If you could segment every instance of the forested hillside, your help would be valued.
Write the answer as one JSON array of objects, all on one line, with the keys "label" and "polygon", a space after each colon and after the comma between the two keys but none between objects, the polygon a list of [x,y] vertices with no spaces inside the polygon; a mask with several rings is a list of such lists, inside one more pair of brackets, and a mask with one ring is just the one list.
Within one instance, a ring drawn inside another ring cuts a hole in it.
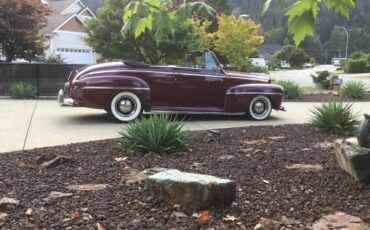
[{"label": "forested hillside", "polygon": [[[370,52],[370,0],[357,1],[356,7],[351,12],[349,21],[342,16],[336,13],[332,10],[328,10],[324,9],[320,12],[316,26],[316,36],[313,38],[308,38],[302,43],[301,47],[303,48],[320,62],[327,61],[332,57],[344,56],[345,51],[346,35],[343,29],[334,26],[344,26],[350,31],[349,48],[349,53],[360,51]],[[263,32],[265,36],[265,43],[272,44],[272,43],[285,44],[293,44],[291,39],[287,34],[287,19],[284,15],[285,8],[295,0],[287,0],[285,6],[279,6],[275,4],[269,9],[265,15],[260,15],[265,1],[259,0],[232,0],[236,13],[241,14],[249,14],[253,19],[262,24]]]}]

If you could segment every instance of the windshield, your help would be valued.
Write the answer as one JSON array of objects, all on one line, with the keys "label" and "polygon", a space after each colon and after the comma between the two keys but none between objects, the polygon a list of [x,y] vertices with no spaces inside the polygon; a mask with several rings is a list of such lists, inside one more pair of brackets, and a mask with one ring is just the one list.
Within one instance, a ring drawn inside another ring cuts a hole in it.
[{"label": "windshield", "polygon": [[203,52],[193,52],[191,55],[193,61],[195,66],[199,68],[203,68],[211,70],[216,69],[220,66],[220,65],[218,61],[213,52],[207,51]]}]

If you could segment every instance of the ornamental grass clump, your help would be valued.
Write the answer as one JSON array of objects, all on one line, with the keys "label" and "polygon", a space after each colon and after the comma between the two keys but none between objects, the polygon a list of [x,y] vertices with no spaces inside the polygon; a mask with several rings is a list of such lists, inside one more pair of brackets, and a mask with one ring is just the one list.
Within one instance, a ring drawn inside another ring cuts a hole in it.
[{"label": "ornamental grass clump", "polygon": [[352,98],[364,98],[366,95],[366,83],[362,81],[358,80],[354,80],[347,83],[343,86],[341,91],[343,96],[345,97]]},{"label": "ornamental grass clump", "polygon": [[282,86],[284,89],[284,93],[283,97],[286,99],[295,99],[300,97],[302,93],[300,88],[299,85],[290,80],[286,81],[280,80],[282,81],[276,81],[275,83]]},{"label": "ornamental grass clump", "polygon": [[152,115],[147,118],[139,120],[129,124],[125,129],[119,132],[120,136],[121,136],[120,145],[123,149],[135,150],[144,153],[152,152],[158,154],[170,154],[178,150],[180,150],[186,147],[190,140],[189,134],[183,130],[184,124],[182,121],[177,121],[166,114],[162,114],[158,115]]},{"label": "ornamental grass clump", "polygon": [[358,123],[357,116],[358,118],[358,114],[353,113],[352,104],[345,104],[341,102],[329,102],[327,103],[323,103],[319,106],[314,106],[314,109],[310,111],[313,115],[308,125],[309,127],[316,128],[326,131],[330,132],[341,133],[349,131],[353,131]]},{"label": "ornamental grass clump", "polygon": [[19,99],[28,99],[35,98],[37,94],[37,90],[36,87],[31,84],[27,83],[19,82],[18,83],[14,83],[10,85],[9,91],[12,98]]}]

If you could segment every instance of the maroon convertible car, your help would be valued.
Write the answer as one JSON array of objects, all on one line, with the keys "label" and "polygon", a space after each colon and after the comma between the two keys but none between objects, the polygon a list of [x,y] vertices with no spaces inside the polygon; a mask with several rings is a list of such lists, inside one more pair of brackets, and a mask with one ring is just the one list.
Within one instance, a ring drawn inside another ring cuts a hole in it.
[{"label": "maroon convertible car", "polygon": [[148,113],[160,112],[198,114],[214,114],[245,115],[255,120],[263,120],[269,117],[272,110],[285,110],[282,106],[283,87],[271,84],[271,79],[264,75],[229,72],[224,70],[218,61],[214,53],[210,51],[195,51],[187,56],[193,62],[193,67],[161,66],[154,66],[132,61],[114,62],[89,66],[71,73],[65,86],[58,94],[58,100],[62,105],[79,106],[100,109],[104,109],[118,121],[125,122],[131,121],[139,117],[143,112]]}]

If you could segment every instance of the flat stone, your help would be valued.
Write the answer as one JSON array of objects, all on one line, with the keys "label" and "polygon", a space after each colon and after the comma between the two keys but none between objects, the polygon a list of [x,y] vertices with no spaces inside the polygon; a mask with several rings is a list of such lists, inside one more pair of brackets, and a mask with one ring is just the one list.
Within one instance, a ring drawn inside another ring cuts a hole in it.
[{"label": "flat stone", "polygon": [[221,155],[218,159],[219,160],[230,160],[234,158],[235,158],[235,156],[226,154]]},{"label": "flat stone", "polygon": [[8,214],[6,213],[1,213],[0,211],[0,222],[6,221],[4,220],[7,218]]},{"label": "flat stone", "polygon": [[315,223],[313,224],[312,229],[315,230],[330,230],[334,229],[349,230],[370,230],[369,226],[359,218],[355,216],[348,215],[344,213],[340,212],[336,212],[336,213],[324,216],[319,220]]},{"label": "flat stone", "polygon": [[85,184],[83,185],[70,185],[66,187],[67,189],[81,191],[96,191],[103,190],[111,186],[107,184]]},{"label": "flat stone", "polygon": [[182,172],[178,170],[172,169],[157,173],[148,177],[147,182],[147,187],[152,196],[171,204],[178,204],[185,208],[194,209],[206,209],[212,207],[226,206],[231,205],[236,195],[236,185],[234,181],[226,179],[223,179],[208,175],[188,173]]},{"label": "flat stone", "polygon": [[328,150],[333,148],[334,147],[334,143],[330,142],[321,142],[317,143],[314,145],[313,146],[314,149]]},{"label": "flat stone", "polygon": [[320,165],[316,165],[302,164],[294,164],[290,165],[284,167],[287,169],[294,170],[298,170],[308,172],[318,172],[322,170],[324,168]]},{"label": "flat stone", "polygon": [[41,164],[41,167],[46,168],[50,168],[55,167],[65,162],[71,162],[73,159],[70,157],[62,156],[58,156],[53,159],[49,161],[47,161]]},{"label": "flat stone", "polygon": [[73,193],[65,193],[53,191],[54,192],[52,192],[48,195],[49,196],[43,199],[47,201],[48,201],[52,200],[66,197],[70,197],[73,196]]},{"label": "flat stone", "polygon": [[335,141],[335,150],[337,161],[341,168],[352,176],[358,181],[365,183],[370,183],[370,149],[359,147],[357,142],[352,138],[348,139],[341,139]]},{"label": "flat stone", "polygon": [[251,145],[259,145],[267,143],[267,141],[263,139],[261,139],[259,140],[245,141],[240,141],[240,143]]},{"label": "flat stone", "polygon": [[50,161],[56,158],[57,156],[58,158],[58,155],[54,153],[46,153],[44,154],[43,154],[40,156],[36,158],[36,163],[39,165],[45,162]]},{"label": "flat stone", "polygon": [[8,205],[18,205],[19,203],[19,201],[18,200],[13,198],[4,197],[0,199],[0,207],[6,207]]},{"label": "flat stone", "polygon": [[272,136],[267,138],[270,138],[268,139],[275,140],[282,140],[287,138],[284,136]]},{"label": "flat stone", "polygon": [[262,217],[261,217],[258,224],[254,227],[254,229],[269,230],[281,229],[280,228],[280,226],[283,224],[280,222],[275,220],[269,219]]},{"label": "flat stone", "polygon": [[282,216],[280,220],[284,225],[296,225],[300,224],[300,221],[299,221],[292,219],[285,217],[287,216]]}]

